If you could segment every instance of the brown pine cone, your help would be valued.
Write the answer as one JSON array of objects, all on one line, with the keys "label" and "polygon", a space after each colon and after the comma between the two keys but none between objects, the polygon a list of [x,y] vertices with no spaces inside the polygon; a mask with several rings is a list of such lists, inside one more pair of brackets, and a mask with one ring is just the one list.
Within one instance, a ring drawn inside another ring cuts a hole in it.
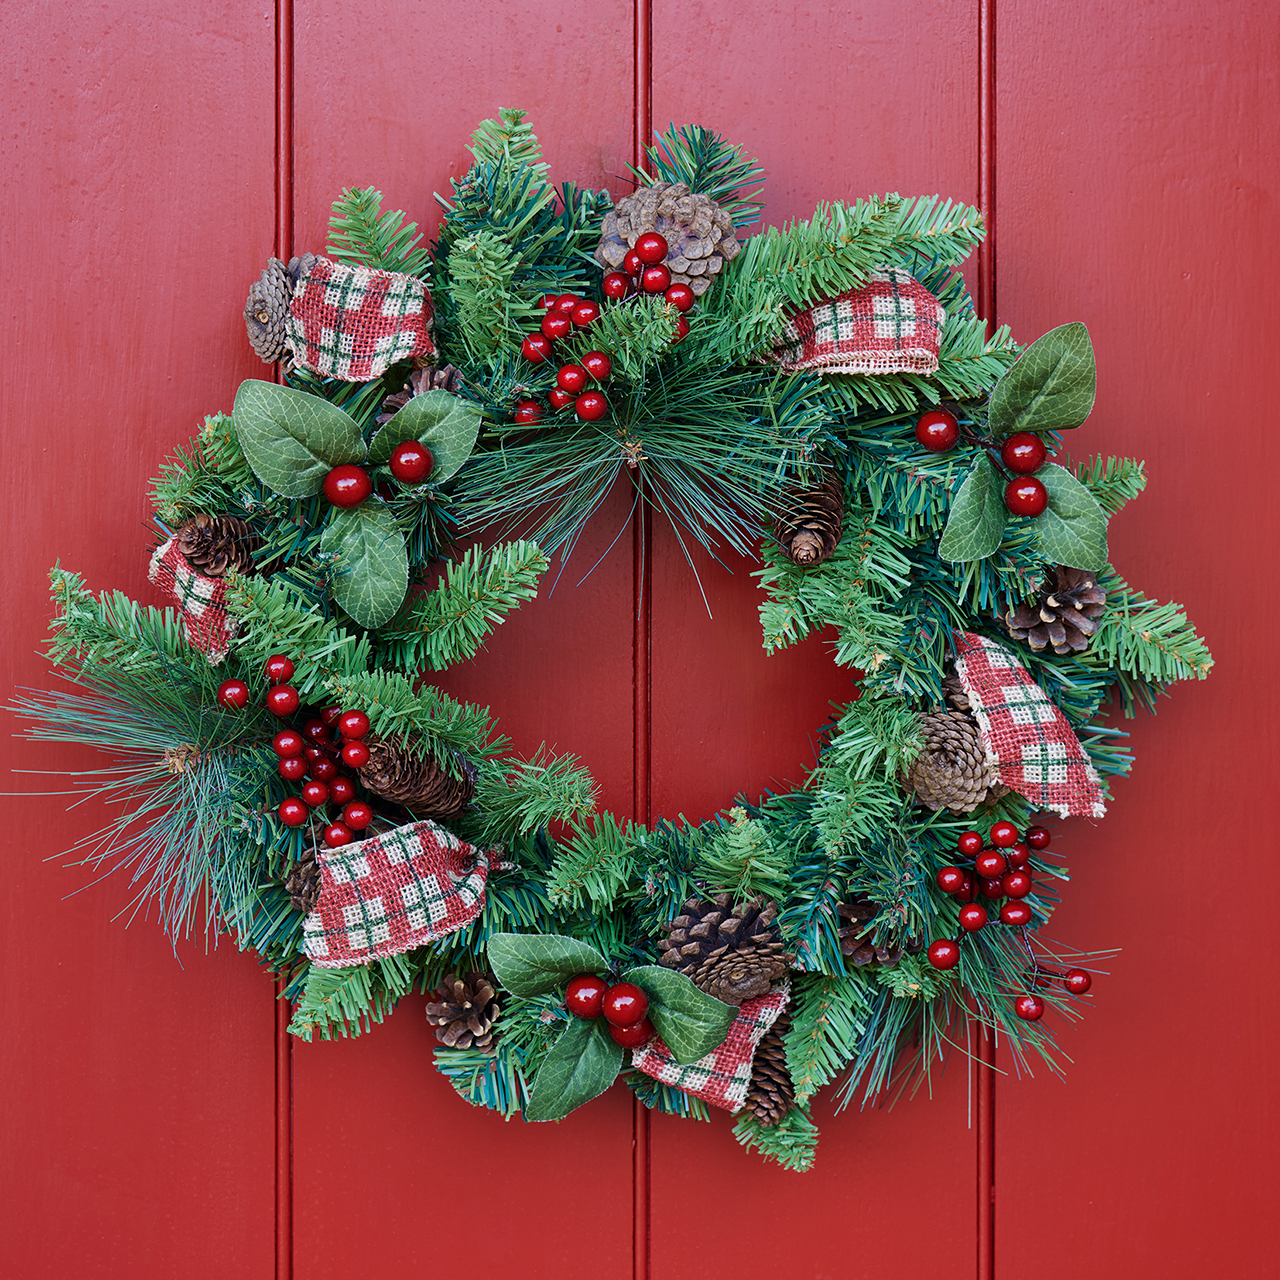
[{"label": "brown pine cone", "polygon": [[307,850],[300,862],[291,868],[284,884],[295,910],[307,914],[315,910],[320,894],[320,871],[314,850]]},{"label": "brown pine cone", "polygon": [[290,303],[296,282],[283,261],[273,257],[256,282],[251,286],[243,313],[249,339],[254,350],[265,363],[275,363],[286,355],[285,329]]},{"label": "brown pine cone", "polygon": [[819,485],[794,488],[784,494],[782,514],[776,520],[775,535],[782,550],[795,563],[805,567],[817,567],[832,554],[840,541],[844,511],[843,485],[834,473],[827,472]]},{"label": "brown pine cone", "polygon": [[451,973],[432,994],[426,1006],[426,1020],[434,1027],[437,1040],[448,1047],[453,1048],[493,1051],[495,1035],[493,1028],[500,1009],[492,979],[482,971],[474,971],[463,978]]},{"label": "brown pine cone", "polygon": [[844,923],[840,929],[841,951],[857,968],[875,962],[886,967],[895,967],[901,958],[903,949],[901,945],[887,947],[875,944],[870,923],[879,912],[880,906],[864,895],[860,895],[848,903],[837,905],[837,914]]},{"label": "brown pine cone", "polygon": [[734,905],[730,895],[723,894],[710,901],[694,898],[685,903],[682,914],[670,924],[668,937],[659,941],[660,964],[686,974],[698,988],[728,1004],[739,1006],[746,1000],[765,994],[776,980],[784,976],[794,961],[794,954],[786,951],[776,924],[777,906],[758,898]]},{"label": "brown pine cone", "polygon": [[430,754],[418,755],[401,739],[381,739],[370,737],[365,740],[370,752],[368,762],[358,770],[362,784],[377,795],[408,808],[417,818],[447,821],[458,816],[470,802],[475,792],[475,768],[467,761],[461,761],[461,777],[454,777]]},{"label": "brown pine cone", "polygon": [[1008,791],[998,781],[988,765],[976,722],[967,712],[952,710],[921,715],[924,749],[907,773],[907,785],[925,806],[934,810],[946,809],[957,816],[969,813],[983,804],[993,802]]},{"label": "brown pine cone", "polygon": [[795,1104],[795,1092],[787,1064],[784,1038],[791,1025],[791,1014],[784,1009],[761,1041],[755,1053],[745,1104],[746,1108],[760,1125],[771,1127],[779,1123]]},{"label": "brown pine cone", "polygon": [[641,235],[654,231],[668,242],[668,252],[664,261],[674,281],[686,284],[700,297],[726,262],[732,260],[741,251],[730,216],[709,196],[692,192],[686,183],[657,182],[621,199],[603,220],[601,240],[594,258],[606,270],[620,270],[625,256]]},{"label": "brown pine cone", "polygon": [[178,548],[191,566],[207,577],[220,578],[233,571],[248,575],[257,571],[253,553],[263,545],[244,520],[234,516],[197,514],[175,530]]},{"label": "brown pine cone", "polygon": [[1098,628],[1098,622],[1105,610],[1106,593],[1092,572],[1065,566],[1057,566],[1049,570],[1037,605],[1021,605],[1005,614],[1005,622],[1013,638],[1026,642],[1035,653],[1051,645],[1058,656],[1085,651]]},{"label": "brown pine cone", "polygon": [[414,397],[433,390],[443,390],[455,395],[460,394],[465,385],[459,371],[451,364],[429,366],[414,371],[402,390],[386,397],[376,421],[381,424],[387,422]]}]

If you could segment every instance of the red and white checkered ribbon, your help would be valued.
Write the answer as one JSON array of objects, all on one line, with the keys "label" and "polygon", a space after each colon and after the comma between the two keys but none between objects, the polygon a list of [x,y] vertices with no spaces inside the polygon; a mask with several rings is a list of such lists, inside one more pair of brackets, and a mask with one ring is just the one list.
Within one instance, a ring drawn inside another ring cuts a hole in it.
[{"label": "red and white checkered ribbon", "polygon": [[764,995],[746,1001],[741,1005],[725,1039],[715,1050],[693,1064],[683,1065],[677,1063],[661,1036],[655,1036],[632,1053],[632,1066],[664,1083],[680,1089],[713,1105],[736,1113],[744,1105],[756,1049],[789,1001],[790,983],[784,979]]},{"label": "red and white checkered ribbon", "polygon": [[304,920],[303,948],[314,965],[327,969],[365,964],[430,943],[468,925],[482,910],[489,871],[500,866],[497,851],[485,851],[463,842],[438,824],[425,819],[353,844],[319,851],[320,893],[316,908]]},{"label": "red and white checkered ribbon", "polygon": [[194,569],[179,549],[176,538],[171,538],[156,549],[152,556],[148,574],[149,579],[172,596],[179,603],[189,644],[206,654],[214,666],[225,658],[238,625],[225,606],[226,584],[224,579],[205,576]]},{"label": "red and white checkered ribbon", "polygon": [[292,297],[286,328],[286,342],[298,364],[322,375],[346,381],[368,381],[378,377],[397,361],[436,354],[430,333],[433,316],[432,302],[421,280],[405,274],[341,264],[320,257],[299,282]]},{"label": "red and white checkered ribbon", "polygon": [[927,375],[937,371],[945,312],[936,297],[900,268],[887,268],[872,273],[868,284],[823,301],[792,316],[773,343],[774,349],[768,359],[790,372],[811,369],[824,373],[866,373],[910,372]]},{"label": "red and white checkered ribbon", "polygon": [[1100,778],[1066,718],[1010,652],[983,636],[957,632],[957,670],[978,723],[987,758],[1001,783],[1029,799],[1036,807],[1066,816],[1103,817],[1105,810]]}]

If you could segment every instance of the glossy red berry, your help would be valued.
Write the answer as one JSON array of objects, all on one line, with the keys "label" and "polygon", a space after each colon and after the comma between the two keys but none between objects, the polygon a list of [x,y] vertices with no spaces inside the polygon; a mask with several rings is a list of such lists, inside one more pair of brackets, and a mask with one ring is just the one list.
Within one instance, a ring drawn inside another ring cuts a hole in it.
[{"label": "glossy red berry", "polygon": [[625,1048],[636,1048],[645,1043],[656,1033],[651,1021],[646,1017],[634,1024],[622,1027],[611,1024],[608,1029],[611,1037],[614,1041]]},{"label": "glossy red berry", "polygon": [[984,847],[984,839],[977,831],[968,831],[961,834],[957,840],[957,850],[968,857],[975,857]]},{"label": "glossy red berry", "polygon": [[1017,828],[1009,821],[999,821],[991,826],[989,837],[991,844],[1000,848],[1008,848],[1019,842],[1020,837]]},{"label": "glossy red berry", "polygon": [[324,745],[332,740],[331,728],[319,717],[312,717],[306,721],[303,727],[303,735],[315,745]]},{"label": "glossy red berry", "polygon": [[690,286],[680,282],[675,282],[664,293],[665,299],[682,312],[688,312],[695,305],[697,298]]},{"label": "glossy red berry", "polygon": [[348,776],[339,774],[328,781],[331,803],[345,805],[356,798],[355,784]]},{"label": "glossy red berry", "polygon": [[541,363],[550,358],[553,349],[551,340],[544,333],[527,334],[522,343],[521,350],[522,357],[531,363]]},{"label": "glossy red berry", "polygon": [[998,879],[981,879],[979,883],[980,894],[985,898],[990,899],[997,899],[1004,896],[1001,881]]},{"label": "glossy red berry", "polygon": [[587,353],[582,360],[582,365],[593,380],[601,384],[610,377],[612,370],[612,364],[608,355],[602,351],[594,350]]},{"label": "glossy red berry", "polygon": [[566,292],[557,297],[553,309],[567,314],[571,314],[575,308],[582,300],[579,296],[572,293]]},{"label": "glossy red berry", "polygon": [[649,1006],[649,1000],[644,991],[634,984],[623,982],[612,986],[605,992],[602,1003],[602,1011],[605,1018],[615,1026],[621,1027],[632,1026],[646,1016]]},{"label": "glossy red berry", "polygon": [[322,747],[312,744],[310,744],[305,747],[303,755],[308,762],[313,762],[319,759],[328,758],[329,753]]},{"label": "glossy red berry", "polygon": [[1032,1022],[1039,1021],[1043,1015],[1045,1008],[1044,1001],[1037,996],[1031,995],[1023,995],[1016,1000],[1014,1007],[1016,1015],[1022,1020]]},{"label": "glossy red berry", "polygon": [[579,975],[569,982],[566,990],[565,1005],[569,1012],[582,1019],[594,1019],[601,1016],[603,998],[608,988],[608,983],[594,975]]},{"label": "glossy red berry", "polygon": [[1007,849],[1005,855],[1010,868],[1017,869],[1025,868],[1030,860],[1031,852],[1027,845],[1020,842]]},{"label": "glossy red berry", "polygon": [[312,808],[317,808],[327,803],[329,799],[329,789],[325,782],[317,780],[312,780],[305,783],[301,790],[301,796],[303,801]]},{"label": "glossy red berry", "polygon": [[575,397],[571,394],[557,387],[552,389],[548,393],[548,398],[553,407],[558,410],[564,409],[574,402]]},{"label": "glossy red berry", "polygon": [[243,709],[248,703],[250,696],[250,691],[246,682],[239,679],[229,679],[221,682],[217,691],[217,700],[225,707],[235,710]]},{"label": "glossy red berry", "polygon": [[300,704],[300,699],[296,690],[290,684],[279,684],[268,691],[265,700],[266,708],[273,714],[281,718],[296,713]]},{"label": "glossy red berry", "polygon": [[638,276],[643,266],[639,257],[635,250],[631,249],[624,257],[623,264],[623,269],[626,274],[634,279]]},{"label": "glossy red berry", "polygon": [[311,777],[318,781],[328,782],[338,775],[338,768],[335,762],[327,756],[322,756],[309,763],[309,772]]},{"label": "glossy red berry", "polygon": [[975,898],[977,883],[971,875],[966,873],[964,877],[964,881],[957,895],[955,895],[963,901],[971,901]]},{"label": "glossy red berry", "polygon": [[1032,919],[1032,911],[1028,905],[1020,901],[1009,901],[1004,904],[1000,912],[1000,920],[1006,925],[1013,927],[1020,927],[1028,925]]},{"label": "glossy red berry", "polygon": [[952,968],[960,961],[960,948],[958,943],[950,939],[941,939],[930,944],[926,955],[930,964],[937,969],[944,970]]},{"label": "glossy red berry", "polygon": [[279,759],[277,766],[278,775],[288,781],[299,781],[305,776],[308,770],[308,762],[299,755]]},{"label": "glossy red berry", "polygon": [[426,446],[415,440],[401,442],[393,451],[389,463],[393,476],[404,484],[415,485],[426,479],[434,468],[434,459],[432,453]]},{"label": "glossy red berry", "polygon": [[677,345],[683,341],[690,331],[690,327],[687,320],[681,315],[678,319],[675,331],[671,340],[671,345]]},{"label": "glossy red berry", "polygon": [[1044,464],[1047,454],[1046,447],[1039,436],[1029,432],[1019,432],[1008,437],[1001,448],[1001,459],[1008,470],[1021,475],[1029,474],[1036,471]]},{"label": "glossy red berry", "polygon": [[518,403],[513,414],[513,420],[518,423],[529,425],[535,424],[542,419],[542,408],[537,402],[530,400],[525,400]]},{"label": "glossy red berry", "polygon": [[309,808],[300,798],[292,797],[282,801],[278,807],[277,813],[280,821],[289,826],[299,826],[306,822],[309,816]]},{"label": "glossy red berry", "polygon": [[285,655],[273,655],[267,659],[265,666],[265,674],[269,683],[273,685],[285,682],[291,679],[295,671],[295,666],[291,659]]},{"label": "glossy red berry", "polygon": [[349,768],[358,769],[364,766],[368,761],[370,754],[369,748],[361,741],[357,740],[345,742],[341,751],[341,757],[344,764]]},{"label": "glossy red berry", "polygon": [[1026,843],[1036,850],[1041,850],[1050,846],[1051,834],[1047,829],[1041,826],[1034,826],[1028,828],[1025,834]]},{"label": "glossy red berry", "polygon": [[341,713],[337,723],[338,731],[344,739],[353,740],[365,738],[370,727],[369,717],[361,710],[349,710]]},{"label": "glossy red berry", "polygon": [[329,471],[324,480],[323,489],[325,496],[332,505],[341,508],[352,508],[363,502],[372,494],[373,488],[372,480],[363,468],[349,464],[344,464]]},{"label": "glossy red berry", "polygon": [[588,379],[587,371],[581,366],[577,364],[566,364],[560,368],[557,374],[557,384],[563,390],[576,396],[585,389]]},{"label": "glossy red berry", "polygon": [[1047,491],[1041,481],[1032,476],[1026,476],[1009,482],[1006,488],[1004,499],[1007,509],[1016,516],[1034,517],[1040,515],[1048,505]]},{"label": "glossy red berry", "polygon": [[565,339],[571,331],[573,326],[571,317],[566,312],[555,310],[545,314],[540,326],[543,336],[552,341]]},{"label": "glossy red berry", "polygon": [[1007,862],[1004,855],[995,850],[988,850],[977,857],[975,861],[975,872],[984,879],[998,879],[1007,869]]},{"label": "glossy red berry", "polygon": [[601,287],[605,297],[615,300],[622,300],[634,291],[634,285],[629,276],[622,272],[611,272],[604,276]]},{"label": "glossy red berry", "polygon": [[373,810],[368,804],[362,801],[354,801],[345,805],[342,814],[342,822],[354,831],[362,831],[370,825],[373,819]]},{"label": "glossy red berry", "polygon": [[944,452],[954,447],[958,441],[960,433],[957,419],[950,413],[944,410],[933,410],[921,415],[917,420],[915,427],[915,434],[920,447],[933,452]]},{"label": "glossy red berry", "polygon": [[1071,994],[1082,995],[1088,992],[1092,985],[1092,977],[1088,972],[1078,968],[1074,968],[1067,971],[1063,977],[1064,986]]},{"label": "glossy red berry", "polygon": [[647,265],[658,264],[663,262],[667,256],[669,247],[667,240],[660,233],[650,232],[642,235],[635,242],[634,249],[640,261]]},{"label": "glossy red berry", "polygon": [[323,833],[323,839],[326,845],[332,848],[341,846],[351,843],[354,837],[351,829],[341,822],[335,822],[325,827]]},{"label": "glossy red berry", "polygon": [[543,295],[541,302],[543,309],[548,311],[556,308],[558,295],[553,293],[548,293]]},{"label": "glossy red berry", "polygon": [[1005,895],[1010,898],[1019,899],[1026,898],[1033,890],[1033,881],[1031,876],[1027,871],[1008,871],[1002,878]]},{"label": "glossy red berry", "polygon": [[584,421],[597,421],[601,419],[607,414],[609,406],[607,400],[603,394],[597,391],[589,391],[578,396],[575,402],[575,414]]},{"label": "glossy red berry", "polygon": [[960,926],[967,931],[975,931],[981,929],[988,921],[986,909],[978,903],[970,903],[960,909],[959,920]]},{"label": "glossy red berry", "polygon": [[939,870],[936,875],[936,883],[943,892],[950,894],[958,893],[963,887],[966,877],[964,871],[957,867],[949,866]]},{"label": "glossy red berry", "polygon": [[600,306],[593,301],[586,300],[578,302],[572,311],[571,316],[574,325],[579,328],[586,328],[595,322],[600,317]]},{"label": "glossy red berry", "polygon": [[652,265],[644,268],[643,272],[640,278],[640,286],[645,292],[653,294],[662,293],[671,285],[671,273],[664,265]]},{"label": "glossy red berry", "polygon": [[332,704],[322,709],[319,714],[321,719],[327,727],[331,729],[335,727],[341,714],[341,709],[337,704]]}]

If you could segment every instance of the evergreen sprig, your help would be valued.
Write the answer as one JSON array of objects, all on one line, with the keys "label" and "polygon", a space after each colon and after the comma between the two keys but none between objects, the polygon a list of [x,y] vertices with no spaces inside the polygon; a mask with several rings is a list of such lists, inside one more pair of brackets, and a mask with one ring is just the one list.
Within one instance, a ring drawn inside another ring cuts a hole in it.
[{"label": "evergreen sprig", "polygon": [[758,220],[763,204],[758,198],[763,192],[763,170],[758,161],[744,156],[742,147],[701,126],[676,127],[673,123],[648,150],[649,174],[632,168],[632,172],[641,184],[651,185],[655,181],[687,184],[691,191],[705,195],[715,201],[729,216],[738,230],[746,230]]},{"label": "evergreen sprig", "polygon": [[732,1134],[738,1142],[749,1150],[755,1150],[763,1157],[791,1171],[804,1172],[812,1168],[816,1155],[818,1129],[810,1115],[808,1105],[794,1107],[774,1126],[763,1125],[749,1113],[743,1113],[735,1123]]},{"label": "evergreen sprig", "polygon": [[381,213],[382,193],[371,187],[363,189],[344,189],[342,196],[333,205],[330,221],[331,241],[326,250],[333,258],[347,263],[416,276],[425,274],[430,262],[426,248],[421,246],[422,235],[417,232],[417,223],[404,223],[405,214],[400,210]]}]

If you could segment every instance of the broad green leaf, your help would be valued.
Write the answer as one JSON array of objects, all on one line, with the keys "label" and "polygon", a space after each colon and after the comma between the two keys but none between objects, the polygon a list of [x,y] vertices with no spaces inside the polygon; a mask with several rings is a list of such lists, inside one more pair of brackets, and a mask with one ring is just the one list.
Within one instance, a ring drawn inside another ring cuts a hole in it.
[{"label": "broad green leaf", "polygon": [[408,589],[408,563],[404,538],[390,512],[379,502],[370,499],[354,507],[335,510],[321,538],[320,550],[337,556],[332,586],[334,600],[358,625],[370,629],[382,626],[397,612]]},{"label": "broad green leaf", "polygon": [[661,966],[639,966],[624,973],[624,981],[632,982],[644,990],[650,1001],[649,1018],[678,1063],[687,1065],[703,1058],[723,1042],[737,1013],[735,1008],[703,992],[685,975]]},{"label": "broad green leaf", "polygon": [[546,1055],[534,1079],[530,1098],[523,1111],[526,1121],[549,1121],[562,1119],[573,1110],[604,1092],[614,1081],[622,1065],[623,1049],[609,1036],[603,1019],[589,1020],[573,1018]]},{"label": "broad green leaf", "polygon": [[954,500],[938,549],[939,558],[951,562],[974,561],[992,555],[1001,545],[1007,512],[1004,504],[1001,478],[990,458],[984,453],[978,456],[970,473],[961,486]]},{"label": "broad green leaf", "polygon": [[497,933],[488,941],[487,952],[490,966],[500,982],[513,995],[527,997],[543,994],[564,985],[570,978],[584,974],[604,974],[608,968],[607,960],[587,943],[564,935]]},{"label": "broad green leaf", "polygon": [[1044,484],[1048,494],[1048,507],[1036,520],[1039,549],[1044,559],[1053,563],[1096,572],[1105,567],[1108,559],[1106,514],[1088,489],[1067,470],[1055,464],[1046,464],[1035,475]]},{"label": "broad green leaf", "polygon": [[432,452],[434,468],[429,479],[432,483],[443,483],[458,471],[474,449],[481,421],[481,413],[477,406],[445,391],[435,390],[413,398],[388,421],[370,443],[369,460],[372,465],[382,465],[388,462],[396,446],[407,440],[417,440]]},{"label": "broad green leaf", "polygon": [[232,416],[237,438],[256,477],[269,488],[285,497],[306,497],[319,492],[327,473],[337,465],[363,463],[367,454],[358,424],[345,412],[329,402],[296,389],[256,380],[245,380],[238,389]]},{"label": "broad green leaf", "polygon": [[997,435],[1025,431],[1061,431],[1076,428],[1086,420],[1092,408],[1096,390],[1096,370],[1094,353],[1086,325],[1074,322],[1053,329],[1029,346],[992,389],[989,407],[989,425]]}]

